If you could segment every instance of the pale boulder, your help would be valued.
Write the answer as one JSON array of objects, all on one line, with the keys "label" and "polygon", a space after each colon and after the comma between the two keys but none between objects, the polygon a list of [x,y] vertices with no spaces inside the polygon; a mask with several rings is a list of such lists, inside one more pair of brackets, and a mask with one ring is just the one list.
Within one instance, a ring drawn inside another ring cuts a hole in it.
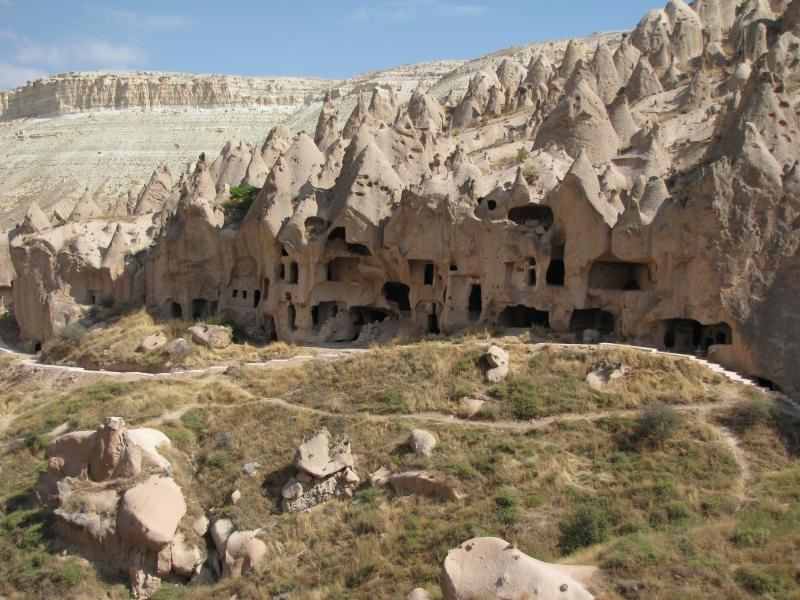
[{"label": "pale boulder", "polygon": [[433,434],[427,431],[419,429],[415,429],[410,433],[409,440],[409,445],[415,454],[427,456],[432,456],[433,451],[437,444],[437,441]]},{"label": "pale boulder", "polygon": [[225,545],[223,574],[235,578],[253,572],[257,572],[261,570],[266,559],[267,549],[263,541],[257,538],[255,532],[249,531],[236,531],[230,535]]},{"label": "pale boulder", "polygon": [[623,377],[626,372],[626,368],[624,364],[616,362],[612,362],[604,359],[592,367],[592,370],[586,375],[585,382],[594,389],[601,390],[605,388],[615,381]]},{"label": "pale boulder", "polygon": [[166,345],[168,343],[167,336],[162,332],[156,332],[146,337],[142,340],[137,348],[137,352],[144,353],[149,353],[159,349]]},{"label": "pale boulder", "polygon": [[509,355],[507,351],[492,343],[489,347],[484,355],[485,362],[488,368],[486,372],[486,379],[492,383],[498,383],[505,379],[509,371]]},{"label": "pale boulder", "polygon": [[533,597],[539,600],[592,600],[593,596],[577,582],[560,572],[552,565],[531,558],[502,539],[486,537],[469,540],[449,552],[443,564],[441,580],[443,600],[526,600]]},{"label": "pale boulder", "polygon": [[409,593],[406,597],[406,600],[431,600],[431,596],[425,589],[421,588],[416,588]]},{"label": "pale boulder", "polygon": [[151,476],[147,481],[131,488],[124,494],[117,517],[117,530],[122,538],[156,551],[172,541],[175,535],[178,524],[186,512],[186,505],[180,489],[172,479],[158,476]]},{"label": "pale boulder", "polygon": [[349,467],[353,467],[354,462],[351,450],[351,439],[344,433],[334,445],[331,441],[331,435],[327,429],[323,428],[314,432],[310,438],[304,438],[297,451],[294,460],[295,467],[315,477],[320,478],[328,476]]},{"label": "pale boulder", "polygon": [[231,330],[227,327],[216,325],[212,325],[200,323],[188,329],[193,341],[198,344],[213,349],[223,349],[229,347],[232,341],[232,337]]}]

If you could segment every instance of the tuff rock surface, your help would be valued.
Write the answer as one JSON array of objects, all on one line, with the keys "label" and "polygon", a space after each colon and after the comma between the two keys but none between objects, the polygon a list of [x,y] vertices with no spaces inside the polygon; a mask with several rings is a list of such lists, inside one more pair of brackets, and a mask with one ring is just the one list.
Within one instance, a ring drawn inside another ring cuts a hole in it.
[{"label": "tuff rock surface", "polygon": [[[520,61],[513,57],[481,62],[466,86],[453,92],[425,85],[403,98],[380,84],[358,95],[348,115],[332,93],[318,115],[316,137],[277,126],[261,146],[231,141],[217,158],[202,156],[171,185],[166,171],[156,172],[141,195],[119,209],[124,218],[98,216],[88,199],[65,222],[52,223],[34,204],[11,238],[11,257],[16,275],[12,305],[24,339],[33,348],[89,313],[100,297],[146,305],[166,317],[205,319],[219,314],[245,328],[261,328],[264,337],[299,342],[380,342],[394,337],[457,332],[480,327],[523,327],[579,341],[612,340],[713,357],[731,370],[769,380],[790,392],[800,390],[800,322],[794,313],[800,272],[798,95],[797,3],[696,3],[671,2],[664,10],[650,11],[630,34],[594,47],[574,41],[562,56],[543,49]],[[245,183],[260,187],[251,205],[237,207],[229,189]]]}]

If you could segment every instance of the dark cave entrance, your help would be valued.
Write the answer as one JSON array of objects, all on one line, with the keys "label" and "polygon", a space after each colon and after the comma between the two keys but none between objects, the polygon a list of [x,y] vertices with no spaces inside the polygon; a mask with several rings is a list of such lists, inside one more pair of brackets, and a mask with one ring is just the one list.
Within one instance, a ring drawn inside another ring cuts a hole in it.
[{"label": "dark cave entrance", "polygon": [[570,332],[579,333],[588,329],[593,329],[598,331],[605,336],[614,333],[615,329],[615,316],[609,312],[595,308],[591,309],[582,309],[574,310],[570,319]]},{"label": "dark cave entrance", "polygon": [[535,326],[550,328],[549,317],[549,312],[544,311],[540,311],[534,308],[522,305],[506,307],[501,313],[499,317],[499,324],[504,327],[511,328],[529,328]]},{"label": "dark cave entrance", "polygon": [[481,285],[472,283],[468,300],[468,316],[470,321],[479,321],[482,311],[482,292]]},{"label": "dark cave entrance", "polygon": [[397,282],[388,282],[383,286],[382,293],[389,303],[396,305],[399,311],[404,312],[411,311],[410,298],[409,300],[410,289],[407,285]]}]

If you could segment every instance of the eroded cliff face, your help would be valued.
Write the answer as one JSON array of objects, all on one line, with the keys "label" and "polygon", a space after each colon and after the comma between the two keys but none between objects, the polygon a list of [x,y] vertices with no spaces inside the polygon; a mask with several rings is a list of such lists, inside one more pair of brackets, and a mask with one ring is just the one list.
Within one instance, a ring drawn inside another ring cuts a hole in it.
[{"label": "eroded cliff face", "polygon": [[88,110],[137,108],[144,110],[174,107],[261,106],[275,105],[298,106],[309,103],[332,84],[329,80],[312,78],[262,78],[215,75],[190,75],[177,73],[121,72],[88,73],[68,73],[35,81],[0,96],[0,117],[7,120],[21,118],[60,115]]},{"label": "eroded cliff face", "polygon": [[[14,288],[14,308],[24,336],[32,345],[47,339],[67,320],[79,319],[100,297],[145,304],[167,317],[203,318],[215,314],[282,339],[313,342],[368,341],[489,326],[534,328],[588,341],[610,339],[708,356],[728,366],[797,392],[800,324],[796,311],[800,205],[797,59],[800,0],[770,8],[759,2],[698,1],[693,7],[676,0],[648,14],[631,35],[611,46],[574,43],[557,55],[542,48],[524,65],[507,56],[475,74],[463,95],[442,101],[422,85],[404,103],[382,86],[358,98],[352,113],[341,115],[331,96],[326,99],[313,137],[278,126],[259,147],[233,141],[213,162],[202,155],[191,172],[174,179],[167,171],[157,172],[119,223],[96,218],[86,209],[54,228],[34,205],[12,240],[12,258],[21,283]],[[231,196],[230,187],[245,184],[259,189],[250,206]]]}]

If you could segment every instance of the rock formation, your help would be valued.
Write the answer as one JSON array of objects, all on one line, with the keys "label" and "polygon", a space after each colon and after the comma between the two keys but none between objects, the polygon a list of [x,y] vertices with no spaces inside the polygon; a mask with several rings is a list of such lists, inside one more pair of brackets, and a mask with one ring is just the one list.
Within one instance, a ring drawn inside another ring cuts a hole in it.
[{"label": "rock formation", "polygon": [[[228,144],[216,160],[201,158],[166,191],[167,176],[154,176],[141,210],[123,218],[82,217],[53,225],[33,205],[11,241],[11,257],[18,276],[13,289],[15,315],[30,349],[53,337],[63,325],[82,319],[100,297],[146,305],[164,316],[201,319],[220,315],[246,329],[261,328],[264,337],[299,342],[374,342],[400,335],[448,334],[483,326],[536,328],[576,340],[614,340],[718,357],[726,366],[794,391],[800,388],[800,369],[791,357],[799,351],[800,323],[788,310],[796,294],[799,246],[796,161],[800,148],[796,111],[797,4],[748,3],[736,14],[726,2],[674,2],[648,14],[625,40],[598,46],[574,43],[554,66],[539,52],[526,69],[508,56],[469,71],[463,95],[441,100],[450,88],[446,79],[436,92],[416,84],[403,99],[382,85],[359,89],[354,111],[335,122],[329,107],[316,114],[318,140],[277,127],[258,152],[246,143]],[[229,187],[264,182],[249,206],[235,203],[228,193]]]},{"label": "rock formation", "polygon": [[315,431],[310,438],[304,438],[297,451],[293,464],[298,470],[297,474],[287,482],[282,491],[283,501],[282,506],[284,512],[297,512],[306,510],[335,498],[351,497],[360,480],[354,469],[354,459],[351,452],[350,439],[345,433],[333,444],[329,431],[325,428]]},{"label": "rock formation", "polygon": [[170,446],[168,438],[159,431],[147,429],[128,430],[122,418],[106,418],[96,431],[79,431],[59,436],[47,447],[48,467],[41,474],[35,488],[35,497],[53,514],[55,534],[62,540],[74,546],[83,556],[109,565],[128,574],[132,593],[135,598],[148,598],[156,592],[163,577],[173,574],[186,580],[198,574],[205,559],[205,545],[199,540],[197,545],[186,540],[197,540],[197,534],[180,528],[187,509],[181,489],[169,475],[172,466],[158,452],[158,448]]}]

